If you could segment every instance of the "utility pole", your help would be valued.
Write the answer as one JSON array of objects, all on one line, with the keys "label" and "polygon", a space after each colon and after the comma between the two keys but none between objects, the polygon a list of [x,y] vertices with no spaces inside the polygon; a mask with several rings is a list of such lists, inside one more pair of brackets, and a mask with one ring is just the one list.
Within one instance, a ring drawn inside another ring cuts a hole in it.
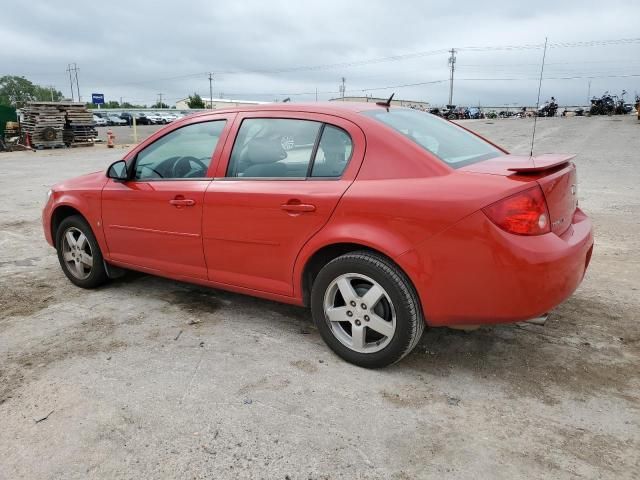
[{"label": "utility pole", "polygon": [[212,109],[213,109],[213,73],[209,73],[208,78],[209,78],[210,90],[210,104],[209,108]]},{"label": "utility pole", "polygon": [[71,64],[68,64],[68,67],[66,71],[69,73],[70,89],[71,93],[71,97],[72,101],[76,100],[74,98],[73,81]]},{"label": "utility pole", "polygon": [[78,75],[78,70],[79,70],[76,64],[74,62],[75,77],[77,92],[78,102],[82,101],[81,100],[80,92],[79,88]]},{"label": "utility pole", "polygon": [[124,106],[123,105],[123,99],[124,98],[120,97],[120,107]]},{"label": "utility pole", "polygon": [[587,106],[590,105],[590,101],[591,99],[590,95],[591,85],[591,80],[589,80],[588,83],[588,87],[587,102]]},{"label": "utility pole", "polygon": [[53,86],[51,86],[49,87],[50,91],[51,100],[52,102],[54,101],[53,90]]},{"label": "utility pole", "polygon": [[316,86],[315,93],[315,101],[318,102],[318,89]]},{"label": "utility pole", "polygon": [[341,81],[342,82],[339,88],[341,94],[341,98],[343,102],[344,101],[345,93],[345,86],[346,78],[342,76]]},{"label": "utility pole", "polygon": [[158,93],[159,97],[158,108],[163,108],[163,106],[162,97],[163,93]]},{"label": "utility pole", "polygon": [[453,94],[453,88],[454,74],[456,58],[455,59],[456,50],[453,48],[449,51],[451,55],[449,58],[448,62],[450,66],[450,83],[449,100],[448,104],[452,106]]},{"label": "utility pole", "polygon": [[78,68],[76,63],[68,64],[67,72],[69,73],[70,86],[71,94],[72,101],[75,101],[74,94],[74,76],[75,78],[75,82],[78,102],[82,101],[81,100],[80,92],[79,88],[78,75],[79,68]]}]

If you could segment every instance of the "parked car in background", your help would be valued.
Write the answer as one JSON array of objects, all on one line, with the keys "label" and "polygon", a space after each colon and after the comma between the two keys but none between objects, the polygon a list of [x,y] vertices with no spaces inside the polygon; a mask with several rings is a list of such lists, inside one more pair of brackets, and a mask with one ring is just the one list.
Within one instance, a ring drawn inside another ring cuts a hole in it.
[{"label": "parked car in background", "polygon": [[339,102],[332,104],[270,104],[258,109],[233,109],[198,113],[164,127],[105,170],[63,182],[51,188],[42,216],[45,238],[56,250],[63,273],[78,287],[95,288],[129,269],[309,307],[321,337],[342,359],[367,368],[383,367],[401,359],[414,348],[426,326],[464,327],[539,319],[570,296],[583,279],[591,258],[593,245],[592,222],[578,206],[576,168],[571,155],[513,155],[460,126],[427,113],[386,104]]},{"label": "parked car in background", "polygon": [[93,122],[94,122],[96,126],[106,126],[108,122],[106,122],[108,121],[100,116],[94,114],[93,117]]},{"label": "parked car in background", "polygon": [[133,116],[131,113],[127,112],[124,112],[119,115],[119,117],[125,121],[127,125],[132,125],[133,123]]},{"label": "parked car in background", "polygon": [[153,123],[149,120],[144,112],[138,112],[140,113],[135,113],[134,116],[136,120],[136,124],[141,125],[149,125]]},{"label": "parked car in background", "polygon": [[160,112],[159,114],[162,119],[162,123],[167,124],[172,122],[177,119],[177,118],[178,117],[171,113],[167,112]]},{"label": "parked car in background", "polygon": [[107,124],[112,126],[116,126],[127,125],[127,121],[115,114],[112,114],[107,116]]},{"label": "parked car in background", "polygon": [[145,114],[147,119],[152,123],[150,124],[163,124],[164,120],[161,115],[157,112],[150,112]]}]

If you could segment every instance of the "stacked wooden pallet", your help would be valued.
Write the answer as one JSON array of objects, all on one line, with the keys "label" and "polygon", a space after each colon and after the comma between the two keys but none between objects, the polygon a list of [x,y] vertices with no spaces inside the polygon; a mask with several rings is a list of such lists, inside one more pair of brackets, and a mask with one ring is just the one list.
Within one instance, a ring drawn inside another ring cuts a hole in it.
[{"label": "stacked wooden pallet", "polygon": [[65,112],[59,108],[57,103],[49,102],[32,102],[22,109],[22,113],[23,119],[21,123],[23,133],[28,134],[32,145],[37,148],[49,148],[64,147],[63,135],[63,131],[65,124]]},{"label": "stacked wooden pallet", "polygon": [[66,113],[67,125],[66,131],[72,133],[72,139],[69,146],[89,146],[93,145],[97,135],[93,120],[93,114],[88,110],[84,104],[78,103],[70,104],[64,107]]},{"label": "stacked wooden pallet", "polygon": [[83,145],[92,146],[97,136],[93,120],[93,116],[83,103],[73,102],[31,102],[23,110],[25,131],[31,135],[31,142],[35,148],[52,148],[60,146],[79,146]]}]

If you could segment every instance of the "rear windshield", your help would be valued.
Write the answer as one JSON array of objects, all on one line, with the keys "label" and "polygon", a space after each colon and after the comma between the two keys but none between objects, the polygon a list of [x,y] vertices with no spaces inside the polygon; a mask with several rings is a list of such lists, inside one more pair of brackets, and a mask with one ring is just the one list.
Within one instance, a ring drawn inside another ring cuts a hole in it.
[{"label": "rear windshield", "polygon": [[505,154],[495,147],[452,123],[427,113],[410,109],[393,108],[388,111],[380,109],[362,112],[363,114],[374,118],[392,128],[420,146],[433,154],[453,168],[457,168]]}]

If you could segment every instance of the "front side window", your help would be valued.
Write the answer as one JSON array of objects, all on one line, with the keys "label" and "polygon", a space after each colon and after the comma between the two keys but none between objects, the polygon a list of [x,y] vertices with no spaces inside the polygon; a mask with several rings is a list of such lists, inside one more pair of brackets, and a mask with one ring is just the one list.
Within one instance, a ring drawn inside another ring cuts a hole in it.
[{"label": "front side window", "polygon": [[231,154],[227,177],[270,178],[340,177],[349,161],[353,148],[350,136],[342,129],[315,121],[290,119],[257,118],[243,120]]},{"label": "front side window", "polygon": [[217,120],[188,125],[177,129],[162,137],[137,154],[135,165],[134,179],[175,179],[202,178],[206,176],[212,157],[226,122],[225,120]]},{"label": "front side window", "polygon": [[457,168],[467,165],[499,156],[504,155],[502,151],[478,137],[451,123],[430,114],[410,109],[392,108],[387,111],[382,109],[363,112],[363,114],[374,118],[395,130],[423,148],[433,154],[453,168]]}]

